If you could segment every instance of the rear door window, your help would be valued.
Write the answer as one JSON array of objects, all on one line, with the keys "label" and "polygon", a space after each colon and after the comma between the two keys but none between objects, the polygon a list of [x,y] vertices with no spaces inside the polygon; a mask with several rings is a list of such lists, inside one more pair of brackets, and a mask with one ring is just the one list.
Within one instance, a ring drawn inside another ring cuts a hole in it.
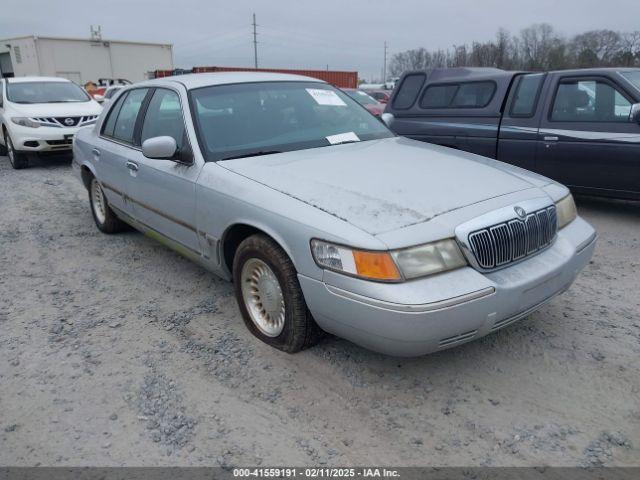
[{"label": "rear door window", "polygon": [[408,109],[414,104],[427,76],[423,74],[409,74],[404,79],[398,89],[393,101],[393,108],[398,109]]},{"label": "rear door window", "polygon": [[108,113],[108,116],[103,128],[102,133],[104,136],[113,137],[114,129],[118,114],[123,102],[127,95],[126,93],[125,95],[121,96],[113,106]]},{"label": "rear door window", "polygon": [[513,100],[510,109],[510,117],[530,117],[534,115],[540,89],[546,74],[539,73],[537,74],[529,74],[520,76],[515,90]]},{"label": "rear door window", "polygon": [[133,143],[134,139],[134,131],[137,118],[148,89],[139,89],[131,90],[123,102],[117,117],[113,134],[114,138],[126,143]]}]

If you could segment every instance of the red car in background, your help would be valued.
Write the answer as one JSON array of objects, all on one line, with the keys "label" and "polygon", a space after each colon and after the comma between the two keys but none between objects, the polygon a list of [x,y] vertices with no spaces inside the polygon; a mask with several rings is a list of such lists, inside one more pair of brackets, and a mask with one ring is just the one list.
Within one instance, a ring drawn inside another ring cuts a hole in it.
[{"label": "red car in background", "polygon": [[385,105],[384,105],[377,101],[364,91],[357,89],[342,89],[344,92],[363,106],[371,113],[376,117],[380,117],[384,111]]},{"label": "red car in background", "polygon": [[392,91],[390,90],[366,90],[366,93],[372,97],[377,101],[383,104],[385,104],[389,102],[391,95]]}]

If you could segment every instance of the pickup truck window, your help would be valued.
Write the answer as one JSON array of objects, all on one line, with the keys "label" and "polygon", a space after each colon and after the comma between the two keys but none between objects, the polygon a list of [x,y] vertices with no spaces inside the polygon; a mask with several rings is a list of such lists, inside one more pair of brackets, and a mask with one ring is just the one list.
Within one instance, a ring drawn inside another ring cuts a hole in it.
[{"label": "pickup truck window", "polygon": [[425,109],[442,108],[482,108],[487,106],[491,100],[496,90],[496,84],[492,81],[483,81],[481,82],[473,82],[449,84],[431,85],[425,91],[420,102],[420,106]]},{"label": "pickup truck window", "polygon": [[424,74],[410,74],[405,77],[398,89],[393,101],[393,108],[398,109],[408,109],[414,104],[425,81],[426,77]]},{"label": "pickup truck window", "polygon": [[510,109],[510,117],[531,117],[534,115],[538,97],[545,75],[541,73],[537,74],[533,74],[523,75],[519,77]]},{"label": "pickup truck window", "polygon": [[631,106],[631,102],[618,90],[606,81],[595,79],[574,79],[561,82],[558,87],[554,101],[551,116],[551,121],[576,122],[628,122]]},{"label": "pickup truck window", "polygon": [[640,70],[635,71],[625,72],[621,74],[629,81],[633,84],[640,90]]}]

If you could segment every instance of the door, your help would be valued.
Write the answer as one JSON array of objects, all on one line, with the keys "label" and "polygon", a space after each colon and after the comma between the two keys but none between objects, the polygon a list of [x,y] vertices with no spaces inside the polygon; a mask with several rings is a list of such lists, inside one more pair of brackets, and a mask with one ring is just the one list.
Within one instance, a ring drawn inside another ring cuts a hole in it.
[{"label": "door", "polygon": [[523,74],[515,78],[509,96],[500,126],[497,154],[497,159],[530,170],[536,170],[536,149],[538,137],[538,127],[543,110],[539,105],[540,94],[546,77],[544,73]]},{"label": "door", "polygon": [[144,157],[141,151],[137,151],[133,160],[136,166],[129,192],[133,206],[134,218],[146,226],[195,253],[199,255],[200,250],[195,217],[195,183],[201,167],[193,163],[190,144],[187,137],[181,97],[178,91],[167,88],[156,88],[151,96],[145,111],[139,135],[141,144],[147,139],[160,136],[169,136],[175,139],[178,149],[174,159],[151,159]]},{"label": "door", "polygon": [[554,84],[546,114],[541,121],[537,149],[537,171],[585,193],[606,193],[625,196],[640,193],[640,125],[629,120],[631,105],[637,101],[609,76],[566,76],[555,74]]},{"label": "door", "polygon": [[133,172],[128,168],[128,164],[133,156],[139,151],[139,146],[135,145],[134,136],[138,116],[149,90],[148,88],[132,89],[120,97],[110,110],[92,152],[97,177],[103,186],[103,190],[111,207],[130,215],[132,214],[132,205],[127,200],[130,180]]}]

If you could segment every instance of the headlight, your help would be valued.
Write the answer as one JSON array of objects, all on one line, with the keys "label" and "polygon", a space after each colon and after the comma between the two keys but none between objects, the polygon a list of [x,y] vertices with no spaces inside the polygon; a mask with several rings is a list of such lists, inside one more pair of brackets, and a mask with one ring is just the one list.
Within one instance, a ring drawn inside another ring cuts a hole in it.
[{"label": "headlight", "polygon": [[433,274],[461,267],[468,264],[454,239],[448,239],[419,246],[392,252],[392,255],[403,274],[405,278],[410,279]]},{"label": "headlight", "polygon": [[467,264],[459,248],[453,239],[449,239],[415,247],[388,252],[384,251],[363,251],[318,240],[311,240],[311,251],[316,262],[320,267],[358,277],[373,280],[395,282],[405,279],[411,279],[461,267]]},{"label": "headlight", "polygon": [[33,128],[37,128],[41,126],[41,125],[26,117],[12,117],[12,122],[16,124],[21,126]]},{"label": "headlight", "polygon": [[401,276],[389,252],[367,251],[359,250],[314,239],[311,242],[311,248],[313,256],[318,265],[324,268],[359,277],[383,281],[397,281],[401,280]]},{"label": "headlight", "polygon": [[556,207],[558,226],[558,230],[564,227],[573,221],[577,216],[577,211],[575,203],[573,198],[571,194],[569,194],[560,201],[556,203]]}]

